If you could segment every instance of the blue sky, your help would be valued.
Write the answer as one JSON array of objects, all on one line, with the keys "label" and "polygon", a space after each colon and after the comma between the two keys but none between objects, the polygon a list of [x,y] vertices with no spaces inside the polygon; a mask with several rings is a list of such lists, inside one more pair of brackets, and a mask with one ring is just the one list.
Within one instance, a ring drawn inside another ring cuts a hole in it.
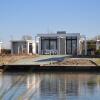
[{"label": "blue sky", "polygon": [[50,32],[55,32],[59,30],[64,30],[68,32],[75,33],[77,32],[85,35],[88,37],[92,37],[100,34],[100,0],[0,0],[0,39],[4,41],[9,41],[12,36],[14,39],[18,39],[23,35],[28,34],[33,36],[34,37],[37,33]]}]

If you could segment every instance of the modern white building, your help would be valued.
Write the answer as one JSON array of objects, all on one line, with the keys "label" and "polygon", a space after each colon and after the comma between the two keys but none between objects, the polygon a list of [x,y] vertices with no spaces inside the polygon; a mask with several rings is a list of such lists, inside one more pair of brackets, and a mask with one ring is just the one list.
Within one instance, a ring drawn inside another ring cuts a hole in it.
[{"label": "modern white building", "polygon": [[[82,52],[80,52],[81,48],[80,50],[80,43],[81,37],[80,33],[67,33],[64,31],[58,31],[57,33],[47,34],[39,34],[36,36],[36,40],[38,37],[38,54],[52,54],[67,55],[65,54],[74,55],[81,55]],[[84,45],[85,51],[85,55],[86,53],[86,41]]]},{"label": "modern white building", "polygon": [[36,50],[35,46],[36,48],[35,43],[33,40],[14,40],[12,41],[11,42],[11,53],[14,54],[35,54],[36,52],[36,51],[35,48]]}]

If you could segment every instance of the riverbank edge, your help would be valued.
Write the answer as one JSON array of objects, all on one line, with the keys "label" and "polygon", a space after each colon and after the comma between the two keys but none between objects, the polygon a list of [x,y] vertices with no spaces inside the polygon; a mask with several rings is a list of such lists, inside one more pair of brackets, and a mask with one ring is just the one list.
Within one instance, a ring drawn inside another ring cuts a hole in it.
[{"label": "riverbank edge", "polygon": [[43,72],[41,71],[46,72],[50,71],[53,72],[58,71],[58,72],[62,71],[71,72],[100,72],[100,66],[55,66],[47,65],[49,66],[39,65],[3,65],[1,66],[0,67],[0,71],[3,72],[9,71],[14,72],[26,71],[29,72]]}]

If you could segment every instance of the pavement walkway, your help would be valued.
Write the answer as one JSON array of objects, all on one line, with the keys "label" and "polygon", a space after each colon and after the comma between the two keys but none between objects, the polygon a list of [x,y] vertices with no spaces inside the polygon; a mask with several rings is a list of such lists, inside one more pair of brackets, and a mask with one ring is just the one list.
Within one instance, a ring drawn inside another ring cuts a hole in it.
[{"label": "pavement walkway", "polygon": [[11,65],[38,65],[49,64],[53,62],[62,61],[63,61],[65,57],[69,57],[68,58],[71,56],[67,55],[41,55],[38,57],[32,58],[28,58],[22,59],[10,64]]}]

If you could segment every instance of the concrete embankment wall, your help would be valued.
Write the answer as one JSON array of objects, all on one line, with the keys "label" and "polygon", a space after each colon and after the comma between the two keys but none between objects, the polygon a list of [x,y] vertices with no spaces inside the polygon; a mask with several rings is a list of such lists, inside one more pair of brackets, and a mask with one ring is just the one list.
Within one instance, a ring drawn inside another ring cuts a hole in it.
[{"label": "concrete embankment wall", "polygon": [[15,71],[13,72],[22,71],[34,71],[32,72],[36,71],[40,71],[38,72],[42,71],[44,72],[45,70],[45,72],[52,71],[64,71],[68,72],[66,71],[71,72],[100,72],[100,66],[47,66],[33,65],[2,65],[4,66],[0,66],[0,70],[1,68],[4,72],[7,71]]}]

